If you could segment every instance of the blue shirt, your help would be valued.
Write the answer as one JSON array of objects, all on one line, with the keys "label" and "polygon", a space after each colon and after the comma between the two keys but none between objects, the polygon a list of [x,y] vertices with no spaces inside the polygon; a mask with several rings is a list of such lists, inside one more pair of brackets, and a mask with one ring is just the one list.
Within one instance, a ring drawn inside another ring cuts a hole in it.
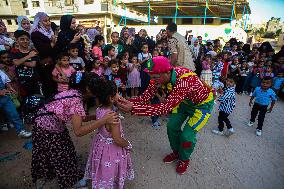
[{"label": "blue shirt", "polygon": [[257,103],[261,105],[266,105],[268,106],[271,102],[271,100],[274,101],[276,100],[276,95],[274,91],[270,88],[265,91],[260,88],[262,87],[257,87],[254,91],[252,95],[254,98],[255,96],[255,103]]},{"label": "blue shirt", "polygon": [[234,108],[235,108],[236,100],[235,87],[229,87],[231,88],[226,88],[223,95],[219,97],[218,101],[220,102],[219,111],[223,111],[228,114],[231,114]]}]

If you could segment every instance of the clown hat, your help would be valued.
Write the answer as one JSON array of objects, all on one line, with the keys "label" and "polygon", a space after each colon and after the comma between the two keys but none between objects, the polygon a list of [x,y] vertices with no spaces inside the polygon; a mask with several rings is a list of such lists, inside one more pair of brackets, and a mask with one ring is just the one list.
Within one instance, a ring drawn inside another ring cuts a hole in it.
[{"label": "clown hat", "polygon": [[158,74],[167,72],[171,70],[172,68],[169,61],[166,57],[160,56],[156,57],[152,58],[154,59],[149,59],[147,62],[147,68],[144,69],[145,72],[149,74]]}]

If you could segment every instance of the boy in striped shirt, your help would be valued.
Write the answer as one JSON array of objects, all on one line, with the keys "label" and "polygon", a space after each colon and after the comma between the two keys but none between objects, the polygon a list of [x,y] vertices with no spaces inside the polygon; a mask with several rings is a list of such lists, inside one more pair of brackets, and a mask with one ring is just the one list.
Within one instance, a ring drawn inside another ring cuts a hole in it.
[{"label": "boy in striped shirt", "polygon": [[227,135],[230,135],[234,133],[234,130],[232,126],[228,117],[232,112],[235,107],[236,101],[235,86],[235,82],[232,78],[228,78],[226,81],[226,88],[224,91],[223,95],[219,97],[218,101],[220,102],[219,111],[218,121],[219,125],[218,124],[218,129],[214,129],[211,131],[215,134],[220,135],[224,135],[223,128],[224,130],[224,122],[226,123],[227,129]]}]

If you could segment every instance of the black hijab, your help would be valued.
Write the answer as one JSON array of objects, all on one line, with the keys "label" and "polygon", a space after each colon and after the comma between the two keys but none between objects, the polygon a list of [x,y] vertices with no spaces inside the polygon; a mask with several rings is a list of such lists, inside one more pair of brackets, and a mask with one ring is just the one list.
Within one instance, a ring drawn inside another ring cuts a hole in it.
[{"label": "black hijab", "polygon": [[72,31],[70,28],[73,17],[74,19],[75,17],[71,15],[63,15],[60,19],[60,27],[61,31],[68,32],[68,31]]}]

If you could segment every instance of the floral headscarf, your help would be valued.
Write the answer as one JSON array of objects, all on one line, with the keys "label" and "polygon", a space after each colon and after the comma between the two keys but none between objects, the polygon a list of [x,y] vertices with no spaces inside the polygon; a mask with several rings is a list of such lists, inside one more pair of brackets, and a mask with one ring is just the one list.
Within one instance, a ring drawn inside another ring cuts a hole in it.
[{"label": "floral headscarf", "polygon": [[92,28],[91,28],[89,29],[88,29],[86,33],[89,38],[91,42],[94,41],[96,35],[99,35],[99,33],[96,29]]},{"label": "floral headscarf", "polygon": [[[27,16],[18,16],[17,19],[18,26],[18,30],[24,30],[22,27],[22,21],[25,20],[30,21]],[[31,31],[26,31],[29,32]]]},{"label": "floral headscarf", "polygon": [[48,15],[46,13],[42,12],[38,12],[35,16],[35,17],[32,29],[33,32],[38,31],[50,39],[54,34],[51,27],[48,31],[44,26],[43,26],[41,22],[43,18],[48,17]]}]

